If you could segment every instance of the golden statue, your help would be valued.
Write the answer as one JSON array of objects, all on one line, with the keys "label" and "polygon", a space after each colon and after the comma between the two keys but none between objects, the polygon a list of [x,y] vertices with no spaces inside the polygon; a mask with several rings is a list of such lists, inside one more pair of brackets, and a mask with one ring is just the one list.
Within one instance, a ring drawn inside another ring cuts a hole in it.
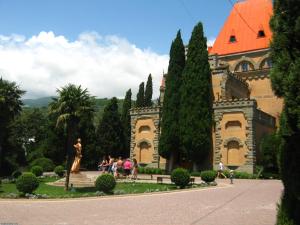
[{"label": "golden statue", "polygon": [[82,150],[81,139],[79,138],[78,137],[77,142],[74,146],[76,152],[75,154],[75,158],[71,169],[71,173],[79,173],[80,165],[80,161],[82,157]]}]

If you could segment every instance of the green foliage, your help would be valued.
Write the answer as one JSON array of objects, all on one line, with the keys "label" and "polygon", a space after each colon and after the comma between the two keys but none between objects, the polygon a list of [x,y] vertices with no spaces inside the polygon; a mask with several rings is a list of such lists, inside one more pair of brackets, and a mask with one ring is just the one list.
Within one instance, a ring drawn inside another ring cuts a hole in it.
[{"label": "green foliage", "polygon": [[174,169],[171,174],[171,181],[175,183],[175,185],[180,186],[178,187],[183,188],[185,187],[189,184],[190,180],[190,176],[189,172],[185,169],[181,168],[176,168],[178,169]]},{"label": "green foliage", "polygon": [[142,82],[139,86],[139,90],[137,94],[135,107],[143,107],[145,106],[145,102],[144,89],[144,82]]},{"label": "green foliage", "polygon": [[285,199],[284,206],[285,213],[288,221],[292,221],[296,224],[300,224],[300,171],[299,167],[300,159],[300,87],[300,53],[299,49],[300,43],[300,7],[299,2],[287,0],[274,0],[274,12],[270,23],[273,33],[271,47],[271,57],[273,61],[273,66],[271,73],[272,88],[277,96],[283,97],[284,103],[283,119],[281,120],[280,133],[283,140],[281,145],[280,162],[280,167],[281,175],[284,187],[284,193],[289,196]]},{"label": "green foliage", "polygon": [[37,166],[33,166],[31,169],[31,172],[37,177],[44,175],[43,174],[43,168],[41,166],[35,165]]},{"label": "green foliage", "polygon": [[145,96],[144,105],[145,107],[149,107],[152,106],[153,103],[152,102],[153,86],[152,82],[152,78],[151,74],[149,74],[148,79],[146,85],[145,92]]},{"label": "green foliage", "polygon": [[215,179],[217,175],[217,172],[212,170],[208,170],[206,171],[202,171],[200,175],[202,180],[206,182],[206,183],[213,182]]},{"label": "green foliage", "polygon": [[31,193],[38,188],[39,184],[39,182],[37,178],[34,174],[27,172],[28,173],[24,173],[20,176],[18,178],[16,181],[16,187],[18,191],[25,194],[27,193]]},{"label": "green foliage", "polygon": [[212,124],[212,92],[210,67],[208,61],[208,55],[206,42],[206,38],[204,37],[202,24],[198,23],[194,28],[188,47],[187,59],[182,78],[180,108],[179,118],[180,126],[180,137],[183,149],[186,153],[188,159],[194,162],[200,163],[207,160],[208,155],[212,148],[211,138],[212,130],[211,132]]},{"label": "green foliage", "polygon": [[170,57],[168,69],[168,73],[165,79],[165,87],[164,100],[162,110],[161,133],[159,143],[159,154],[164,157],[169,159],[172,154],[178,161],[181,157],[180,156],[181,151],[180,146],[180,130],[179,121],[180,99],[180,89],[182,82],[182,74],[185,64],[185,50],[181,36],[180,30],[178,31],[175,39],[172,43],[170,51]]},{"label": "green foliage", "polygon": [[201,172],[196,171],[192,171],[194,172],[191,172],[191,176],[200,177],[201,176]]},{"label": "green foliage", "polygon": [[234,178],[239,179],[252,179],[253,177],[253,175],[246,172],[234,171]]},{"label": "green foliage", "polygon": [[53,171],[54,165],[54,164],[51,159],[45,158],[39,158],[37,159],[36,159],[30,163],[30,167],[38,166],[42,167],[43,171],[48,172]]},{"label": "green foliage", "polygon": [[145,168],[143,167],[138,167],[138,173],[140,174],[144,174],[145,172]]},{"label": "green foliage", "polygon": [[55,174],[56,174],[60,177],[63,177],[65,172],[64,167],[60,165],[58,166],[56,166],[54,170]]},{"label": "green foliage", "polygon": [[264,171],[267,171],[278,172],[278,159],[279,149],[281,145],[281,139],[279,135],[275,133],[271,133],[273,134],[269,134],[263,137],[260,144],[260,150],[261,160],[260,164],[264,167]]},{"label": "green foliage", "polygon": [[124,131],[124,144],[125,157],[128,157],[130,153],[130,149],[131,131],[131,122],[130,111],[132,103],[131,96],[132,96],[131,89],[129,89],[126,93],[125,98],[123,104],[121,119]]},{"label": "green foliage", "polygon": [[15,146],[15,144],[9,141],[11,133],[11,124],[19,114],[22,110],[22,104],[21,97],[25,92],[19,89],[15,82],[11,82],[4,80],[0,76],[0,107],[1,111],[0,116],[0,176],[9,175],[14,169],[20,165],[20,158],[24,158],[24,151],[20,151],[22,150],[21,146]]},{"label": "green foliage", "polygon": [[11,175],[12,178],[16,179],[23,173],[19,170],[15,170]]},{"label": "green foliage", "polygon": [[142,167],[138,167],[138,173],[141,174],[164,174],[164,170],[160,168],[143,167]]},{"label": "green foliage", "polygon": [[123,143],[124,145],[124,135],[123,128],[118,110],[117,100],[114,96],[111,100],[111,101],[107,106],[104,111],[103,117],[98,127],[96,135],[98,145],[105,154],[114,157],[124,156],[125,155],[124,148]]},{"label": "green foliage", "polygon": [[116,184],[115,178],[110,174],[104,174],[100,176],[96,179],[95,186],[98,191],[102,191],[106,193],[111,193],[114,188],[115,188]]}]

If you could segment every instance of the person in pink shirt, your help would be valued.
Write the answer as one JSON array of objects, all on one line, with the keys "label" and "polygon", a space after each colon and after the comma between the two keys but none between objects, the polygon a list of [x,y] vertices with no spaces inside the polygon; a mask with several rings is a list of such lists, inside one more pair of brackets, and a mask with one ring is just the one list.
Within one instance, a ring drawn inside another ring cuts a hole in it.
[{"label": "person in pink shirt", "polygon": [[125,175],[127,178],[130,174],[131,169],[132,165],[130,161],[131,160],[127,158],[123,165]]}]

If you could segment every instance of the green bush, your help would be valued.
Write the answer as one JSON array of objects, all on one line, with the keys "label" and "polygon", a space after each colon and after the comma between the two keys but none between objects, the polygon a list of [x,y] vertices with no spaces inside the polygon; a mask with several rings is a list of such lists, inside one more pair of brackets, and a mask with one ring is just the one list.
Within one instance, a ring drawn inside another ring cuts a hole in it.
[{"label": "green bush", "polygon": [[198,177],[202,176],[201,175],[201,172],[197,171],[193,171],[192,173],[191,171],[191,176]]},{"label": "green bush", "polygon": [[43,175],[43,168],[40,166],[33,166],[31,169],[31,171],[34,175],[38,177]]},{"label": "green bush", "polygon": [[54,167],[54,164],[52,160],[48,158],[39,158],[32,161],[32,163],[30,165],[31,167],[36,166],[41,166],[43,169],[43,171],[48,172],[53,171]]},{"label": "green bush", "polygon": [[171,177],[171,181],[175,183],[175,185],[180,186],[178,187],[183,188],[189,184],[190,180],[190,176],[189,172],[185,169],[181,168],[177,168],[172,171]]},{"label": "green bush", "polygon": [[56,166],[54,170],[55,174],[56,174],[60,177],[63,177],[65,172],[64,169],[64,167],[60,165],[61,166]]},{"label": "green bush", "polygon": [[143,167],[138,167],[138,173],[143,174],[145,173],[145,168]]},{"label": "green bush", "polygon": [[15,170],[12,174],[11,177],[15,179],[16,179],[23,173],[19,170]]},{"label": "green bush", "polygon": [[115,188],[116,184],[115,178],[110,174],[104,174],[100,176],[96,179],[95,185],[98,192],[99,191],[103,191],[105,193],[111,193],[114,188]]},{"label": "green bush", "polygon": [[253,175],[246,172],[234,171],[234,178],[239,179],[252,179],[253,177]]},{"label": "green bush", "polygon": [[214,181],[217,175],[217,172],[212,170],[208,170],[206,171],[202,171],[200,177],[201,175],[201,179],[205,182],[207,183],[212,182]]},{"label": "green bush", "polygon": [[31,193],[38,188],[39,184],[39,182],[36,176],[32,173],[27,172],[25,173],[24,173],[20,176],[17,178],[16,183],[16,187],[18,191],[25,194],[27,193]]}]

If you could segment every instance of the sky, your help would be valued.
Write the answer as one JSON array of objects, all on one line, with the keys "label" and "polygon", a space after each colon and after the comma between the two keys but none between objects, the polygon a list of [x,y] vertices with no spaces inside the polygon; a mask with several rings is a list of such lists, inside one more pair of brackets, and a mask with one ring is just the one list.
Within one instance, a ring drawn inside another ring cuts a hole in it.
[{"label": "sky", "polygon": [[73,0],[0,0],[0,76],[7,80],[16,82],[20,88],[26,91],[24,98],[35,98],[56,95],[56,90],[69,83],[76,84],[88,89],[91,95],[101,98],[114,96],[123,98],[127,89],[131,88],[134,99],[140,83],[147,80],[148,75],[152,73],[154,98],[159,97],[159,88],[163,71],[167,71],[170,45],[178,30],[181,30],[184,43],[188,43],[193,28],[198,22],[202,22],[209,46],[213,43],[231,10],[230,0]]}]

